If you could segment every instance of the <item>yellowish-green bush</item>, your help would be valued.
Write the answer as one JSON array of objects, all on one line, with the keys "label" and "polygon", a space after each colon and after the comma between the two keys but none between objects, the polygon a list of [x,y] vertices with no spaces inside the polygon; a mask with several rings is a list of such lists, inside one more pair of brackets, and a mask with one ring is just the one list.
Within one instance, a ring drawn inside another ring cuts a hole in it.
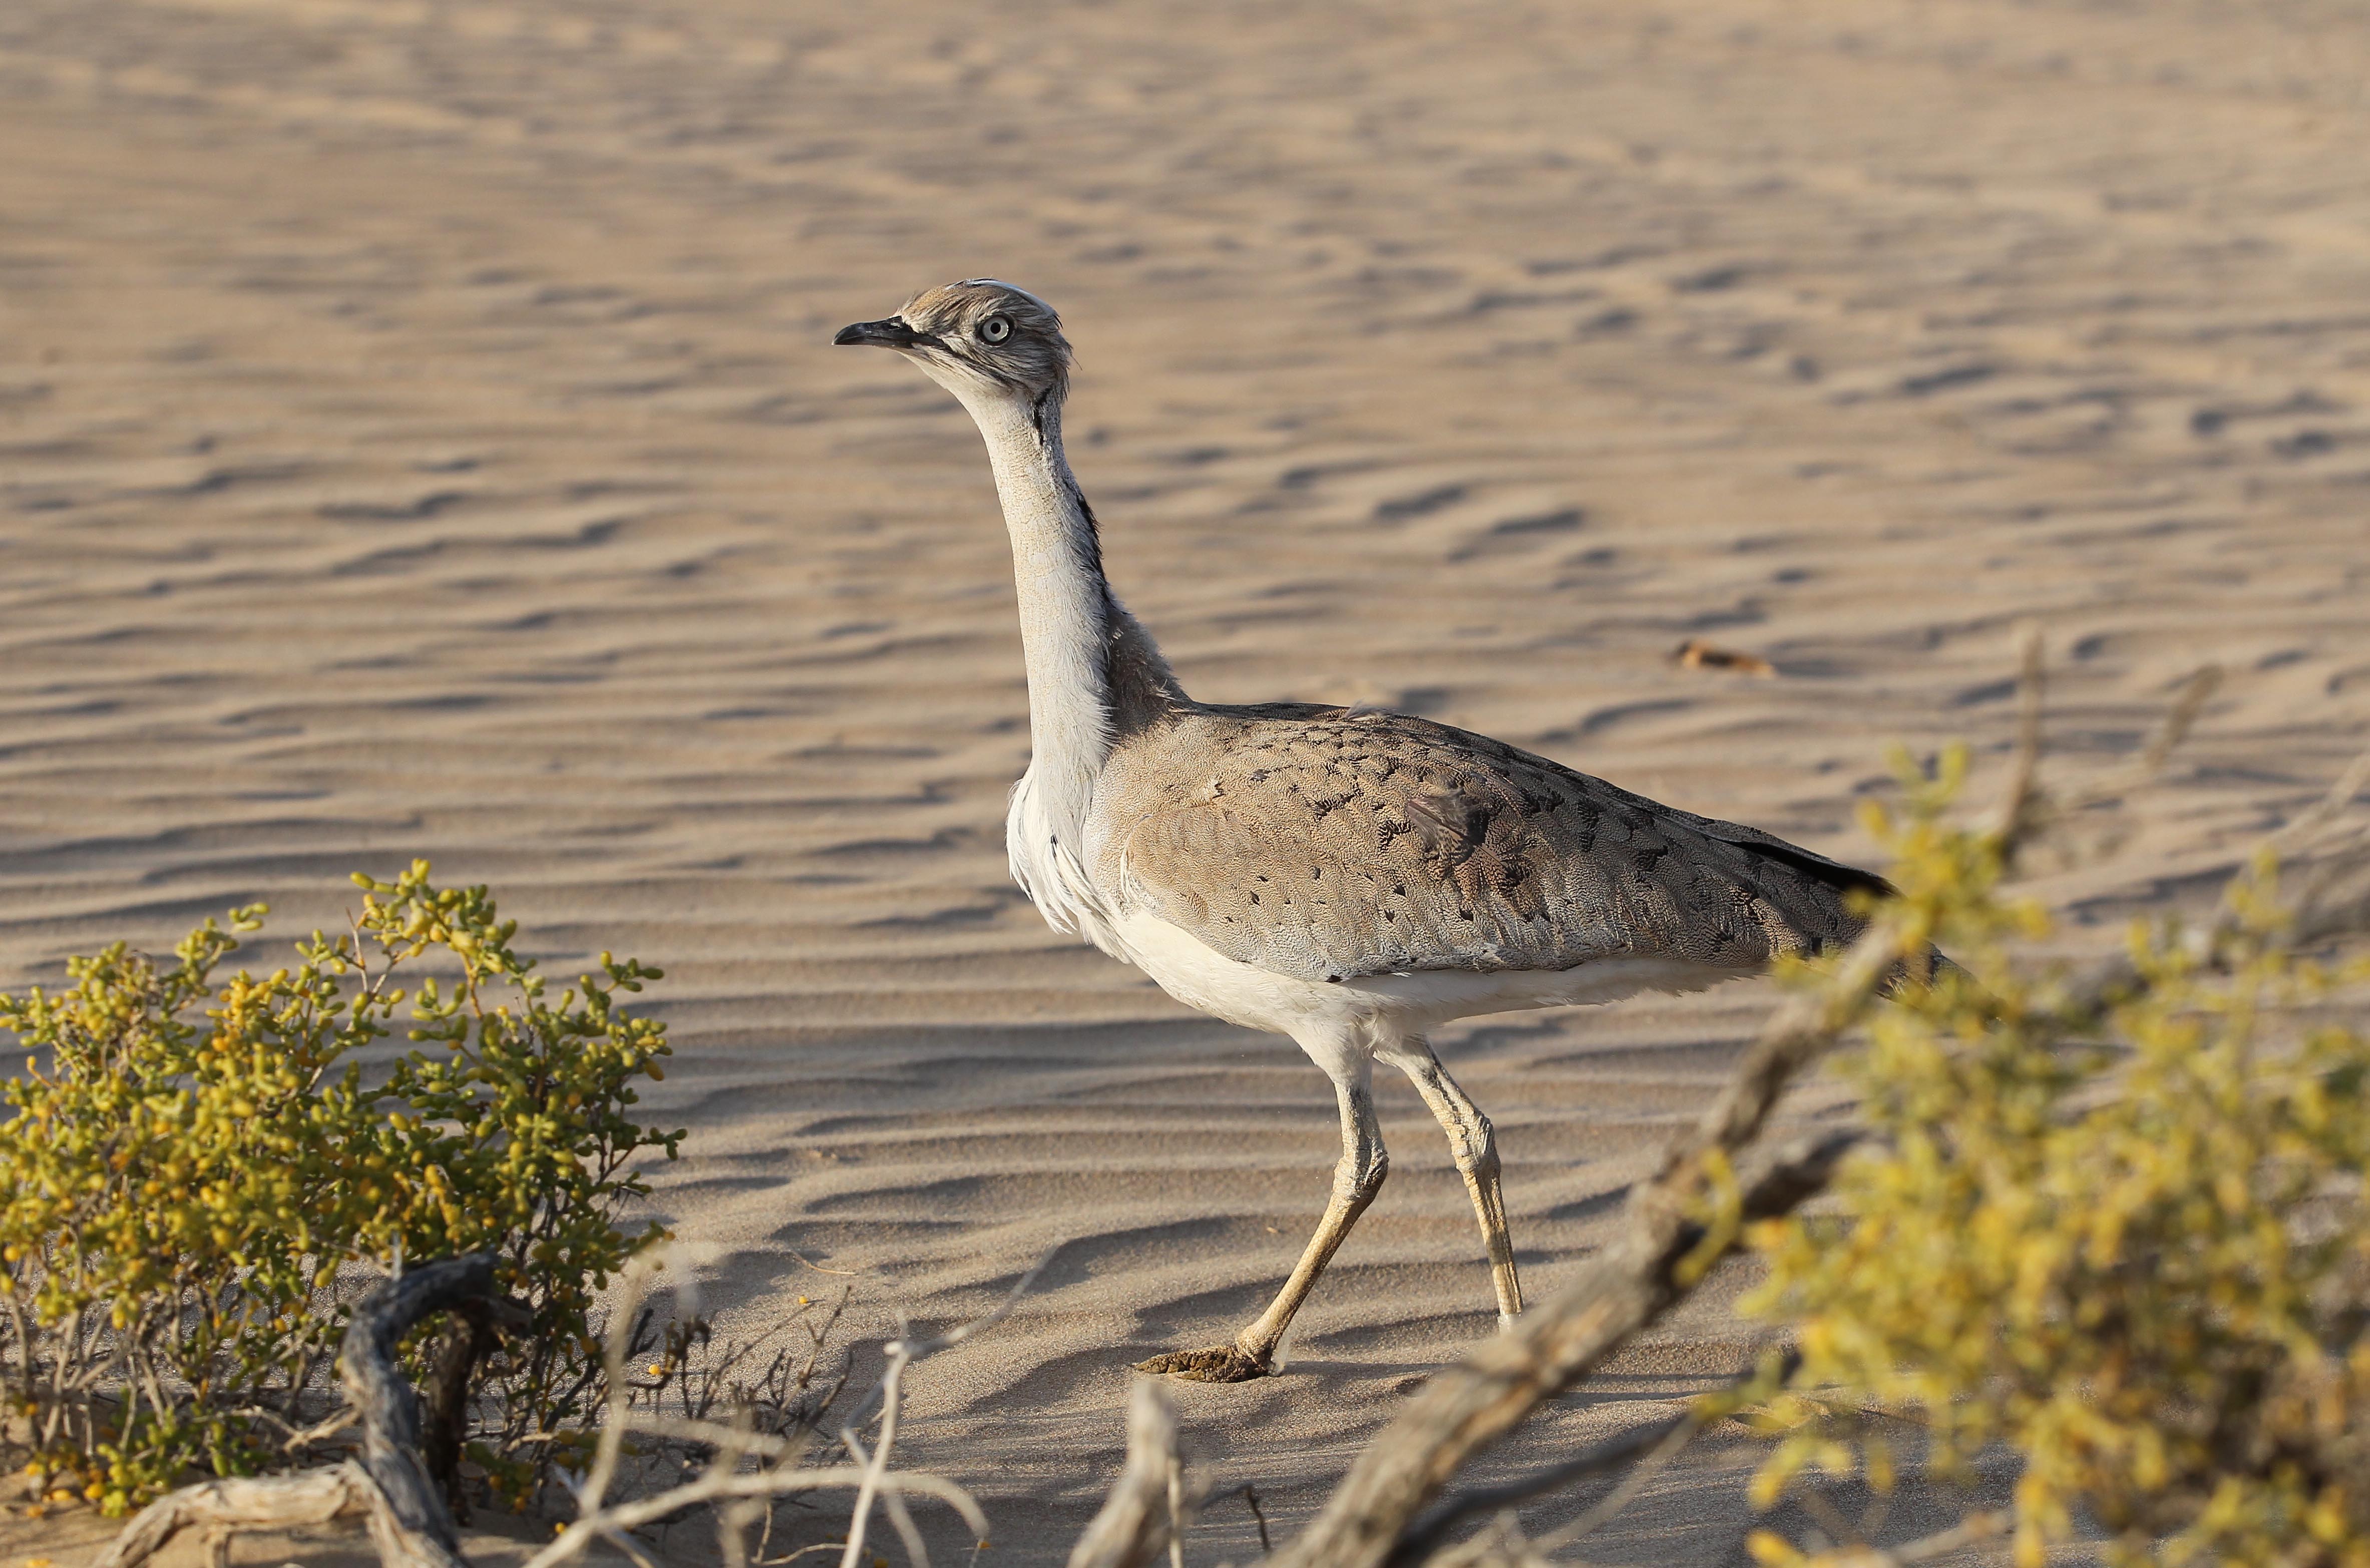
[{"label": "yellowish-green bush", "polygon": [[[1846,1163],[1825,1210],[1762,1225],[1754,1238],[1770,1270],[1746,1309],[1792,1328],[1801,1366],[1764,1412],[1783,1441],[1756,1482],[1765,1505],[1812,1471],[1859,1472],[1881,1492],[1892,1487],[1903,1433],[1933,1471],[1963,1474],[1986,1446],[2004,1443],[2022,1463],[2011,1508],[2017,1562],[2031,1566],[2087,1513],[2122,1562],[2303,1565],[2370,1563],[2370,1270],[2363,1175],[2370,1154],[2370,1042],[2324,1017],[2341,979],[2285,951],[2273,868],[2266,859],[2233,885],[2227,917],[2209,930],[2142,923],[2129,934],[2137,976],[2111,1008],[2065,986],[2032,955],[2050,925],[2037,905],[2003,895],[1996,836],[1950,829],[1940,815],[1962,759],[1915,791],[1906,817],[1872,823],[1896,851],[1904,897],[1964,966],[1870,1018],[1865,1043],[1841,1059],[1879,1140]],[[1771,1565],[1843,1560],[1762,1533],[1754,1554]]]},{"label": "yellowish-green bush", "polygon": [[[629,1013],[620,1000],[660,972],[603,954],[600,974],[555,993],[519,955],[485,888],[438,889],[420,861],[392,883],[357,876],[365,896],[351,932],[300,942],[293,967],[217,975],[266,912],[258,905],[204,924],[162,962],[119,945],[71,963],[69,988],[0,997],[0,1020],[29,1053],[23,1074],[0,1082],[0,1368],[12,1417],[8,1430],[42,1486],[124,1512],[195,1465],[221,1474],[250,1473],[297,1456],[329,1395],[322,1377],[345,1323],[339,1270],[355,1260],[496,1251],[504,1289],[534,1312],[480,1401],[477,1455],[515,1499],[551,1452],[544,1434],[567,1424],[592,1394],[599,1365],[586,1317],[606,1280],[658,1230],[622,1231],[620,1206],[647,1191],[632,1166],[683,1136],[636,1124],[634,1083],[662,1076],[664,1026]],[[416,1046],[367,1078],[355,1054],[394,1029],[402,1011]]]}]

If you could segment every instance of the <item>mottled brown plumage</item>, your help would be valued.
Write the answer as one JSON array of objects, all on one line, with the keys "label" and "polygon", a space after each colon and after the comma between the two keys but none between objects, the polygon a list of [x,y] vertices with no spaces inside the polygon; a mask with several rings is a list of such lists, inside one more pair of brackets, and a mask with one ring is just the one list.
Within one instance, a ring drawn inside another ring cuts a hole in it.
[{"label": "mottled brown plumage", "polygon": [[1750,972],[1779,954],[1847,940],[1858,928],[1846,894],[1881,881],[1750,828],[1679,812],[1497,741],[1412,716],[1297,704],[1238,708],[1186,707],[1116,748],[1098,790],[1114,813],[1098,876],[1225,955],[1271,973],[1324,981],[1438,971],[1561,970],[1611,957],[1658,958]]}]

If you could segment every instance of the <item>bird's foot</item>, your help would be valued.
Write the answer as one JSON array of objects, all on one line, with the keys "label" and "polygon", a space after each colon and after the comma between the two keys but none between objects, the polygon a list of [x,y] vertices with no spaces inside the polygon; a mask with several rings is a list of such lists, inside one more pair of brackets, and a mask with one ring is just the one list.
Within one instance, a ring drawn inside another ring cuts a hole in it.
[{"label": "bird's foot", "polygon": [[1223,1383],[1241,1382],[1271,1374],[1271,1368],[1264,1358],[1255,1359],[1232,1343],[1205,1349],[1160,1355],[1136,1365],[1139,1371],[1171,1376],[1187,1380]]}]

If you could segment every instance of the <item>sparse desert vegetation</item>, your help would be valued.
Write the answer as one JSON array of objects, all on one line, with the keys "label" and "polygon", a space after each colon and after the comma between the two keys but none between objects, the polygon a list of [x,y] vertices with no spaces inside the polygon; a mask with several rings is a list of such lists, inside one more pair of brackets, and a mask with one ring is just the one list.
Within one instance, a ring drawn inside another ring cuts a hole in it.
[{"label": "sparse desert vegetation", "polygon": [[[636,1165],[673,1155],[683,1136],[637,1122],[635,1085],[663,1077],[664,1029],[626,1005],[658,971],[603,955],[599,973],[555,989],[511,946],[515,931],[483,888],[439,888],[419,862],[390,882],[367,879],[350,929],[297,942],[294,965],[224,971],[266,919],[259,905],[206,921],[162,960],[119,943],[71,964],[69,988],[0,997],[0,1020],[28,1055],[20,1073],[0,1082],[0,1377],[12,1402],[6,1440],[35,1502],[87,1501],[110,1516],[132,1513],[195,1466],[226,1478],[305,1462],[342,1427],[328,1370],[362,1278],[410,1260],[489,1254],[494,1288],[519,1314],[499,1343],[482,1319],[413,1345],[406,1368],[429,1388],[437,1478],[450,1486],[466,1454],[496,1499],[521,1508],[535,1498],[554,1465],[577,1463],[584,1417],[604,1402],[593,1309],[603,1290],[658,1229],[627,1226],[624,1206],[649,1190]],[[410,1045],[365,1074],[364,1053],[399,1030]]]},{"label": "sparse desert vegetation", "polygon": [[[2265,931],[2314,898],[2344,817],[2276,844],[2246,924],[2199,944],[2268,836],[2307,820],[2370,742],[2370,34],[2356,0],[10,0],[0,6],[0,992],[74,995],[66,960],[125,944],[110,986],[142,1017],[210,916],[238,950],[179,1017],[198,1041],[236,970],[267,1028],[316,927],[334,942],[358,908],[357,866],[389,881],[416,856],[443,893],[484,884],[553,997],[606,950],[666,972],[615,1001],[666,1029],[627,1121],[686,1136],[615,1213],[619,1256],[654,1224],[672,1233],[642,1309],[619,1274],[545,1388],[573,1413],[552,1428],[425,1422],[420,1462],[459,1481],[461,1550],[512,1568],[551,1545],[617,1388],[635,1419],[750,1424],[742,1466],[836,1467],[898,1343],[1008,1312],[901,1381],[898,1472],[961,1488],[993,1526],[976,1565],[1065,1561],[1093,1526],[1115,1551],[1168,1528],[1171,1455],[1191,1568],[1281,1557],[1743,1567],[1764,1551],[2001,1562],[2054,1528],[2054,1564],[2227,1524],[2341,1556],[2343,1421],[2249,1404],[2248,1379],[2316,1389],[2348,1324],[2315,1295],[2197,1328],[2168,1294],[2283,1253],[2343,1281],[2342,1110],[2309,1129],[2319,1028],[2363,1032],[2345,950]],[[1539,1339],[1498,1341],[1473,1205],[1427,1105],[1386,1073],[1375,1087],[1388,1182],[1277,1348],[1283,1376],[1175,1393],[1166,1427],[1127,1370],[1148,1355],[1213,1344],[1261,1311],[1308,1236],[1341,1145],[1337,1106],[1292,1043],[1202,1020],[1095,952],[1053,939],[1011,882],[1003,824],[1030,760],[1009,545],[977,435],[944,393],[886,357],[834,347],[916,287],[1001,276],[1055,302],[1081,353],[1062,429],[1126,604],[1198,698],[1388,709],[1491,736],[1686,811],[1881,870],[1861,808],[1905,809],[1897,740],[1922,790],[1954,742],[1967,773],[1934,834],[1983,833],[2018,764],[2023,709],[2006,649],[2036,621],[2054,651],[2042,778],[2069,794],[1996,887],[2049,915],[1961,956],[2031,1015],[1994,1055],[1945,1051],[1962,1015],[1876,1001],[1833,1036],[1808,976],[1559,1013],[1505,1014],[1436,1031],[1441,1060],[1494,1122],[1513,1249]],[[95,1401],[0,1478],[0,1568],[76,1568],[156,1486],[263,1480],[296,1447],[344,1504],[358,1430],[331,1365],[355,1303],[456,1236],[425,1190],[343,1212],[265,1136],[349,1129],[384,1149],[461,1137],[424,1115],[416,1132],[336,1101],[343,1066],[317,1082],[320,1128],[211,1124],[264,1179],[231,1198],[259,1228],[288,1205],[353,1260],[316,1294],[303,1251],[259,1286],[292,1308],[286,1331],[224,1308],[210,1366],[250,1366],[264,1399],[191,1403],[195,1346],[159,1332],[137,1408]],[[1927,1323],[1900,1270],[1838,1275],[1877,1193],[2000,1231],[1948,1290],[1978,1294],[2030,1244],[2031,1295]],[[2156,1455],[2102,1404],[2093,1430],[2042,1387],[2058,1377],[2156,1379],[2180,1362],[2162,1339],[2064,1337],[2065,1293],[2122,1289],[2161,1334],[2200,1332],[2197,1397]],[[1925,1104],[1865,1086],[1896,1070],[1934,1098],[1965,1095],[1993,1170],[2120,1194],[2128,1252],[1938,1143]],[[432,1412],[475,1359],[479,1384],[520,1372],[490,1306],[425,1318],[392,1354]],[[854,1489],[741,1500],[747,1552],[844,1556]],[[719,1435],[640,1432],[620,1448],[607,1500],[637,1505],[717,1471]],[[2140,1157],[2209,1132],[2216,1149],[2278,1146],[2253,1171],[2215,1170],[2214,1254],[2149,1266],[2207,1171]],[[374,1552],[351,1521],[224,1547],[234,1568],[354,1568]],[[2225,673],[2184,744],[2120,801],[2075,800],[2148,751],[2154,725],[2210,662]],[[2134,973],[2128,931],[2177,923],[2149,1005],[2071,1020],[2071,986]],[[715,1511],[635,1526],[635,1550],[679,1568],[721,1554]],[[2040,1334],[2031,1366],[1937,1356],[1950,1323]],[[1972,1423],[1963,1486],[1927,1475],[1932,1401]],[[410,998],[342,1060],[377,1094],[399,1058]],[[902,1498],[939,1568],[972,1562],[959,1510]],[[2128,1105],[2151,1038],[2196,1042],[2212,1079],[2167,1070]],[[171,1091],[110,1082],[80,1098],[180,1126]],[[2019,1106],[2067,1129],[2097,1116],[2098,1146],[2020,1141]],[[2047,1494],[2019,1497],[2012,1439],[2046,1457]],[[876,1482],[866,1552],[907,1549]],[[83,1389],[108,1395],[103,1326],[87,1318]],[[463,972],[439,947],[407,962],[441,997]],[[180,1253],[137,1263],[160,1315]],[[205,1067],[243,1094],[270,1088],[247,1060]]]},{"label": "sparse desert vegetation", "polygon": [[[1754,1558],[1784,1568],[1918,1562],[1997,1539],[2027,1565],[2079,1539],[2118,1562],[2346,1564],[2370,1549],[2360,1457],[2369,1348],[2364,1193],[2370,1043],[2357,1026],[2370,917],[2370,834],[2350,805],[2370,769],[2358,766],[2243,868],[2213,911],[2135,921],[2123,953],[2077,967],[2049,958],[2050,914],[2012,886],[2020,862],[2092,838],[2137,772],[2060,794],[2042,778],[2037,663],[2028,669],[2027,754],[1997,806],[1966,821],[1963,750],[1901,767],[1902,806],[1868,813],[1896,887],[1847,952],[1789,966],[1788,1000],[1718,1099],[1627,1199],[1625,1235],[1557,1295],[1435,1379],[1360,1458],[1307,1529],[1274,1547],[1288,1564],[1544,1564],[1605,1524],[1685,1445],[1719,1424],[1761,1435],[1755,1505],[1806,1496],[1822,1528],[1754,1533]],[[451,1514],[475,1498],[577,1517],[535,1561],[552,1564],[651,1520],[706,1519],[729,1562],[788,1561],[775,1513],[782,1499],[852,1492],[849,1523],[808,1546],[859,1553],[877,1506],[915,1562],[928,1557],[911,1506],[943,1502],[984,1539],[989,1518],[960,1485],[893,1464],[909,1368],[999,1322],[1053,1257],[1021,1275],[996,1313],[944,1335],[900,1334],[870,1394],[834,1412],[847,1370],[831,1338],[841,1310],[801,1297],[777,1340],[718,1348],[696,1321],[653,1330],[639,1236],[618,1226],[636,1158],[673,1157],[683,1137],[634,1123],[632,1082],[658,1075],[664,1032],[621,1005],[655,971],[604,956],[603,974],[550,993],[484,889],[439,890],[423,865],[366,890],[350,934],[304,942],[297,969],[219,974],[260,911],[201,927],[164,965],[119,946],[75,965],[73,991],[0,999],[0,1013],[38,1056],[8,1087],[6,1371],[35,1494],[126,1514],[194,1464],[221,1478],[153,1505],[110,1561],[137,1562],[179,1527],[270,1522],[274,1509],[367,1513],[389,1565],[456,1561]],[[1462,1475],[1485,1447],[1596,1370],[1746,1249],[1766,1264],[1743,1308],[1775,1334],[1759,1368],[1660,1421],[1513,1482]],[[1128,1464],[1070,1561],[1122,1568],[1182,1547],[1209,1481],[1180,1448],[1169,1398],[1139,1383]],[[1911,1541],[1870,1545],[1902,1486],[1946,1496],[1989,1452],[2010,1459],[2013,1496]],[[1789,1083],[1834,1055],[1855,1111],[1823,1132],[1774,1136],[1769,1115]],[[368,1087],[355,1056],[408,1003],[415,1046]],[[376,1254],[474,1260],[399,1272],[355,1309],[354,1271]],[[1536,1535],[1519,1511],[1574,1491],[1598,1493],[1575,1521]],[[328,1458],[338,1479],[224,1483]],[[2150,750],[2152,769],[2194,716],[2201,682]],[[1824,1488],[1853,1482],[1871,1499],[1854,1519]],[[594,1297],[630,1269],[596,1344]],[[415,1415],[392,1390],[407,1373],[431,1394]],[[318,1377],[341,1337],[340,1386]],[[560,1473],[573,1506],[536,1490]]]}]

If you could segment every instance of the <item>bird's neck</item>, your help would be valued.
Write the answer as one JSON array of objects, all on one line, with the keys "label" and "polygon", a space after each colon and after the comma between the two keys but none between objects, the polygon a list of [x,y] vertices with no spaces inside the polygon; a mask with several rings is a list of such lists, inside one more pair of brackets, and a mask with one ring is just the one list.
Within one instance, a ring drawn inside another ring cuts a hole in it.
[{"label": "bird's neck", "polygon": [[971,409],[983,432],[1011,542],[1030,698],[1032,755],[1029,784],[1050,827],[1077,837],[1097,778],[1115,743],[1163,719],[1186,698],[1151,638],[1118,601],[1105,578],[1096,522],[1063,453],[1059,401],[1049,398],[1035,408],[1007,400]]}]

